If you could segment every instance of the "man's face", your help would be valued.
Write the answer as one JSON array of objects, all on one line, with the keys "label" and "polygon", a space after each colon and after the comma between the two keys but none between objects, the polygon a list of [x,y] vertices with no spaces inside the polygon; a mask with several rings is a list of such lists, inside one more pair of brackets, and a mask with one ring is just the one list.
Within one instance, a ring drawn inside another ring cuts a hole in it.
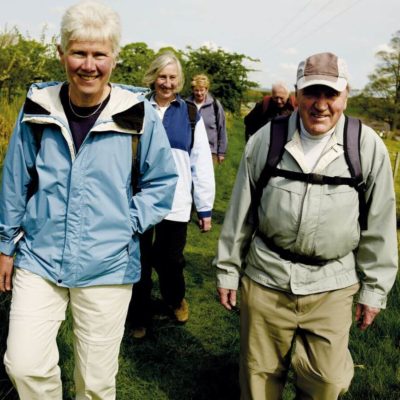
[{"label": "man's face", "polygon": [[296,92],[299,113],[305,129],[311,134],[314,135],[324,134],[334,127],[346,108],[347,104],[347,98],[348,94],[347,90],[339,92],[327,86],[321,85],[312,85]]},{"label": "man's face", "polygon": [[276,87],[272,89],[272,99],[276,104],[278,108],[283,108],[287,101],[288,100],[289,94],[284,87]]}]

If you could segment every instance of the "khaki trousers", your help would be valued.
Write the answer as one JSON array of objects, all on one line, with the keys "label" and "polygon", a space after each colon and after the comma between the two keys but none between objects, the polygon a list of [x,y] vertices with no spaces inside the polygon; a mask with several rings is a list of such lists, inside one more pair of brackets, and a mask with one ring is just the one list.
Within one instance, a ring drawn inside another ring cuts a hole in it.
[{"label": "khaki trousers", "polygon": [[68,289],[59,287],[35,274],[23,269],[16,268],[13,280],[13,287],[7,348],[4,359],[7,372],[18,392],[21,400],[62,400],[62,387],[58,363],[59,355],[56,340],[57,334],[69,302],[72,311],[75,364],[74,375],[76,390],[76,399],[98,399],[107,400],[115,399],[115,379],[118,369],[118,354],[124,330],[124,324],[131,295],[132,285],[120,285],[98,286]]},{"label": "khaki trousers", "polygon": [[352,307],[353,297],[360,287],[358,283],[347,288],[328,292],[303,296],[287,293],[262,286],[245,276],[242,281],[241,302],[241,339],[240,372],[241,400],[277,400],[282,398],[282,393],[290,363],[295,371],[297,395],[296,399],[307,400],[335,400],[348,389],[354,373],[353,362],[348,348],[349,332],[352,321]]}]

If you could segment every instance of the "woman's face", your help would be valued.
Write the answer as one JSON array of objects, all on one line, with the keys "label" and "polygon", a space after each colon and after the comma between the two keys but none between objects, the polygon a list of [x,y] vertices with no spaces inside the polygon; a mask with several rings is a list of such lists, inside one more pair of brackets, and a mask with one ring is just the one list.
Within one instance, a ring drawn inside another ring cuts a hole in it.
[{"label": "woman's face", "polygon": [[178,85],[178,69],[176,63],[171,63],[173,64],[169,64],[160,71],[154,84],[156,100],[160,105],[165,105],[169,104],[173,100],[174,100]]},{"label": "woman's face", "polygon": [[100,103],[104,98],[105,92],[108,91],[108,83],[113,69],[115,65],[115,59],[110,41],[103,42],[72,40],[64,53],[59,47],[59,52],[61,61],[65,68],[70,87],[69,95],[73,103],[79,106],[92,106]]},{"label": "woman's face", "polygon": [[202,86],[196,86],[194,87],[193,88],[193,95],[197,103],[202,103],[204,102],[208,92],[208,89]]}]

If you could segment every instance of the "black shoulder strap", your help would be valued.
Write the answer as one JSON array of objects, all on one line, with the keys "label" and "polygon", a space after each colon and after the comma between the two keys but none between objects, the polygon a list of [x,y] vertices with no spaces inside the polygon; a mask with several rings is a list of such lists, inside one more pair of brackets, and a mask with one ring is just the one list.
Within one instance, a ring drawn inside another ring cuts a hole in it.
[{"label": "black shoulder strap", "polygon": [[191,127],[192,138],[191,143],[190,149],[194,148],[193,147],[194,141],[194,136],[195,128],[197,121],[197,115],[198,113],[196,105],[189,101],[186,101],[185,99],[185,101],[187,105],[188,115]]},{"label": "black shoulder strap", "polygon": [[267,184],[272,175],[271,173],[272,169],[276,167],[282,158],[284,151],[284,147],[287,141],[289,116],[282,116],[271,120],[270,135],[270,143],[266,162],[262,171],[256,183],[254,190],[252,202],[254,222],[258,225],[258,206],[259,206],[263,190]]},{"label": "black shoulder strap", "polygon": [[219,109],[217,99],[216,100],[215,96],[211,95],[213,102],[213,104],[212,102],[215,117],[217,130],[218,130],[219,124]]},{"label": "black shoulder strap", "polygon": [[345,158],[349,168],[351,175],[355,180],[356,184],[355,189],[357,190],[359,197],[359,222],[361,230],[366,230],[368,227],[367,218],[368,220],[368,208],[365,197],[366,186],[363,179],[361,163],[360,146],[362,125],[360,120],[358,119],[346,116],[345,118],[344,137],[344,150]]},{"label": "black shoulder strap", "polygon": [[134,195],[140,191],[139,184],[140,166],[139,162],[138,149],[139,142],[141,135],[133,134],[131,143],[132,149],[132,158],[131,183],[132,191],[133,195]]},{"label": "black shoulder strap", "polygon": [[32,123],[31,126],[35,144],[36,144],[36,149],[37,149],[36,153],[38,153],[40,149],[41,145],[42,136],[43,136],[44,125],[42,124]]},{"label": "black shoulder strap", "polygon": [[[44,124],[30,123],[30,125],[34,141],[36,151],[36,155],[39,153],[43,134]],[[38,174],[36,168],[36,163],[29,169],[30,177],[31,175],[31,180],[27,190],[27,198],[29,199],[35,194],[38,189]]]}]

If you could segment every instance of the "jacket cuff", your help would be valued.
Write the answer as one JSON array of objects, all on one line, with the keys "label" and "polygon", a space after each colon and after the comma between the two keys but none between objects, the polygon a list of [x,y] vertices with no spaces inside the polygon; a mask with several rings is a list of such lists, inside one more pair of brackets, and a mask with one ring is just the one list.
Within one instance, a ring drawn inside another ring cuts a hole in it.
[{"label": "jacket cuff", "polygon": [[239,275],[237,276],[228,275],[225,273],[217,273],[217,286],[218,288],[222,288],[234,290],[237,290],[239,286]]},{"label": "jacket cuff", "polygon": [[212,216],[212,212],[211,210],[209,211],[203,211],[197,212],[198,218],[205,218],[210,217]]},{"label": "jacket cuff", "polygon": [[381,309],[385,309],[386,307],[387,297],[386,295],[382,295],[372,291],[369,291],[365,289],[361,289],[359,293],[359,297],[358,298],[357,303],[368,305],[368,306],[377,308]]},{"label": "jacket cuff", "polygon": [[16,244],[12,243],[10,243],[0,242],[0,253],[10,256],[13,256],[15,252],[16,248]]}]

